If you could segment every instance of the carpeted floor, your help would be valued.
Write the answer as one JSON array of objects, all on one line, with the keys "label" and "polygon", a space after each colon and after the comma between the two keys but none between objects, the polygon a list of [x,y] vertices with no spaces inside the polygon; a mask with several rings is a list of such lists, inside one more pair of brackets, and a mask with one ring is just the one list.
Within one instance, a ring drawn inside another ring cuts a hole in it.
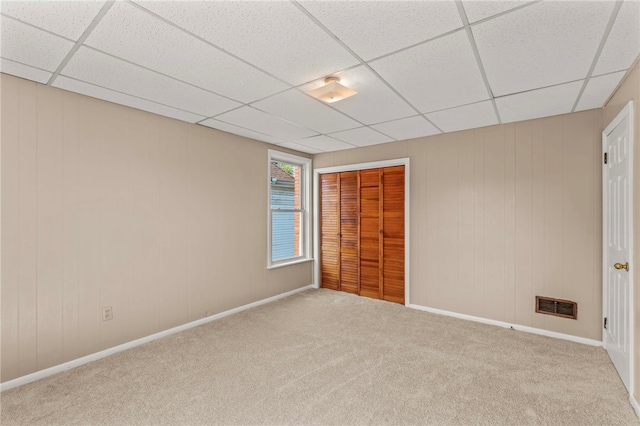
[{"label": "carpeted floor", "polygon": [[1,394],[1,425],[31,424],[345,424],[546,424],[575,425],[598,424],[638,424],[625,389],[603,349],[407,309],[400,305],[372,300],[329,290],[308,290],[290,297],[177,334]]}]

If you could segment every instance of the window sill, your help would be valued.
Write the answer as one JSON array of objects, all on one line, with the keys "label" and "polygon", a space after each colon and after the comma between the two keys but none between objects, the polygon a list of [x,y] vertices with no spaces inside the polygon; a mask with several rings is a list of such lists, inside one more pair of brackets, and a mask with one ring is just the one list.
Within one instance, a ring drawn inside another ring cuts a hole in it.
[{"label": "window sill", "polygon": [[282,267],[289,266],[302,263],[309,262],[313,261],[315,259],[311,258],[304,258],[300,259],[297,259],[281,263],[277,263],[266,266],[268,270],[272,269],[276,269]]}]

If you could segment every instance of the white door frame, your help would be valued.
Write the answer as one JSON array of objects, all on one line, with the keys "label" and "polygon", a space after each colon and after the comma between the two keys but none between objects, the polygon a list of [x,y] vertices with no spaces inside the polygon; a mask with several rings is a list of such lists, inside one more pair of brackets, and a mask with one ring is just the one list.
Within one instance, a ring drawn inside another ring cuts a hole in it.
[{"label": "white door frame", "polygon": [[318,289],[320,285],[320,237],[319,233],[320,215],[319,197],[320,193],[319,180],[319,176],[322,174],[352,171],[397,166],[401,165],[405,167],[404,175],[405,187],[405,203],[404,207],[405,233],[405,269],[404,273],[405,277],[405,306],[410,306],[410,207],[410,158],[399,158],[390,160],[344,165],[315,169],[314,172],[314,187],[313,191],[314,197],[314,269],[313,286]]},{"label": "white door frame", "polygon": [[[625,106],[607,126],[602,133],[602,156],[606,151],[608,136],[624,119],[628,117],[629,128],[629,198],[628,216],[630,220],[629,227],[630,238],[629,239],[629,296],[628,307],[630,315],[629,322],[628,336],[630,364],[629,369],[629,391],[632,396],[634,392],[634,319],[635,315],[634,310],[634,270],[636,265],[633,264],[634,217],[633,214],[634,201],[633,182],[633,165],[634,159],[633,155],[634,141],[634,114],[633,101],[629,101]],[[607,241],[608,241],[607,222],[608,224],[608,206],[607,202],[608,198],[608,174],[607,170],[604,166],[602,178],[603,185],[602,189],[603,211],[602,223],[603,225],[603,256],[602,270],[603,278],[603,321],[608,315],[607,308],[608,278],[607,269],[609,265]],[[603,347],[605,344],[605,336],[603,331]]]}]

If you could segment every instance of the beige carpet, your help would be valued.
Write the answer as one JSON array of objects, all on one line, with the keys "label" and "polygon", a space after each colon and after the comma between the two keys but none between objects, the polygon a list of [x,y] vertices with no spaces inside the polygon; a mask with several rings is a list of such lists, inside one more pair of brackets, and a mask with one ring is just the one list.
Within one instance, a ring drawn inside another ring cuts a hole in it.
[{"label": "beige carpet", "polygon": [[445,317],[413,310],[397,305],[326,290],[309,290],[267,305],[261,306],[3,393],[1,397],[1,425],[26,424],[330,424],[576,424],[638,424],[624,388],[603,349]]}]

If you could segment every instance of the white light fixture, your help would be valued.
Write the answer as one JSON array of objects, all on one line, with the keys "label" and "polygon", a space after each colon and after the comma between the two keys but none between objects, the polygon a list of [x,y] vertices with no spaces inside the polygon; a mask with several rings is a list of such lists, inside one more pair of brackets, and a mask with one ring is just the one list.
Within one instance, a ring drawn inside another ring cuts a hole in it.
[{"label": "white light fixture", "polygon": [[344,86],[340,84],[340,78],[336,77],[327,77],[325,80],[325,85],[319,88],[306,92],[311,96],[328,103],[336,102],[357,94],[357,91]]}]

